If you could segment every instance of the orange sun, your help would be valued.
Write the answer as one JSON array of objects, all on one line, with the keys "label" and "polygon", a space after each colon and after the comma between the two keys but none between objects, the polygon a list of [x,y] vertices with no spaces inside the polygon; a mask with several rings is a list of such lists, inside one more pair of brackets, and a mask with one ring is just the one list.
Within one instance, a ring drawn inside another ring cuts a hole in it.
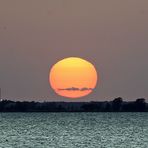
[{"label": "orange sun", "polygon": [[68,57],[70,58],[66,58],[58,62],[51,68],[49,76],[49,81],[51,86],[55,92],[59,95],[66,97],[73,98],[77,98],[85,96],[92,92],[96,85],[97,81],[97,73],[95,67],[89,62],[83,59],[75,57]]}]

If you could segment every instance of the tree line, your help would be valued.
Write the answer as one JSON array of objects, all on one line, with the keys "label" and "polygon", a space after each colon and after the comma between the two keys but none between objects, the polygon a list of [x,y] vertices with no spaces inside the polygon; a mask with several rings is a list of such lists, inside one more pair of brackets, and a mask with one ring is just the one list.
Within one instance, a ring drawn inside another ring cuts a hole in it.
[{"label": "tree line", "polygon": [[94,102],[95,101],[87,102],[36,102],[34,101],[30,102],[24,101],[22,102],[18,101],[4,100],[0,101],[0,112],[148,112],[148,102],[147,104],[144,98],[137,99],[134,101],[127,102],[125,101],[120,97],[119,97],[117,98],[116,98],[112,101]]}]

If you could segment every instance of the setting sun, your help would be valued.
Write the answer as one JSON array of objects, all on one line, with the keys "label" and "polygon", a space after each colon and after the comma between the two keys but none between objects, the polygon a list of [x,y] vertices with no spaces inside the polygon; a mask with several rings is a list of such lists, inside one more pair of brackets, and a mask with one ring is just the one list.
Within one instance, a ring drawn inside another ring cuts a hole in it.
[{"label": "setting sun", "polygon": [[77,98],[88,95],[88,94],[92,92],[96,85],[97,81],[97,73],[95,68],[94,65],[87,61],[83,59],[75,57],[71,57],[61,60],[54,65],[53,66],[50,71],[49,77],[49,81],[51,86],[55,92],[59,95],[66,97],[73,98]]}]

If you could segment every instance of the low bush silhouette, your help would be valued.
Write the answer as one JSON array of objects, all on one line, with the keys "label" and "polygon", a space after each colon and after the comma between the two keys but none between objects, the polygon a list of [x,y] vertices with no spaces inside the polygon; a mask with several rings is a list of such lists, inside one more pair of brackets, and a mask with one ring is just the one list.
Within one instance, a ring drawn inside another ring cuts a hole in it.
[{"label": "low bush silhouette", "polygon": [[0,112],[148,112],[148,102],[147,104],[144,98],[140,98],[134,101],[130,102],[124,102],[122,98],[121,97],[117,97],[119,98],[115,98],[113,101],[95,102],[33,102],[35,101],[30,102],[24,101],[25,102],[15,101],[6,100],[0,101]]}]

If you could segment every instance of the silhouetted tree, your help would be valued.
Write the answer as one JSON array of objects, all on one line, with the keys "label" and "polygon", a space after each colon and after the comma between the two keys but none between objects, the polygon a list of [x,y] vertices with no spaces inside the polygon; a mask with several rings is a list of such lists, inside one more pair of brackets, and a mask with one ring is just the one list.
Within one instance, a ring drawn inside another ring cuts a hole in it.
[{"label": "silhouetted tree", "polygon": [[121,109],[123,101],[121,97],[117,97],[119,98],[115,98],[112,102],[112,110],[116,112],[122,111],[121,110]]},{"label": "silhouetted tree", "polygon": [[144,98],[140,98],[136,100],[135,103],[135,110],[138,111],[142,112],[146,111],[146,103]]}]

